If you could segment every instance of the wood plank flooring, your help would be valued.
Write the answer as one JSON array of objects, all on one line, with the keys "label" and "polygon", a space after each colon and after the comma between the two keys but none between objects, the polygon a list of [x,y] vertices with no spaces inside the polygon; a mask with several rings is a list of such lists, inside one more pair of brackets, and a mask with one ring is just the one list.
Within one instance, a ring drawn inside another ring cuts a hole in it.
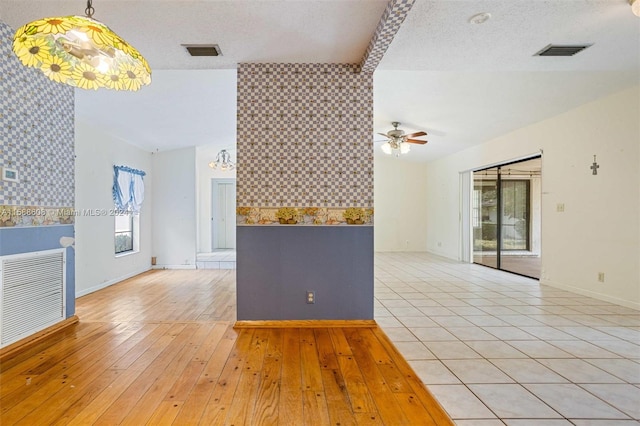
[{"label": "wood plank flooring", "polygon": [[199,270],[195,271],[152,271],[78,299],[76,312],[80,319],[78,324],[9,359],[0,366],[0,425],[286,425],[446,425],[453,424],[378,327],[292,328],[232,328],[235,317],[235,270]]}]

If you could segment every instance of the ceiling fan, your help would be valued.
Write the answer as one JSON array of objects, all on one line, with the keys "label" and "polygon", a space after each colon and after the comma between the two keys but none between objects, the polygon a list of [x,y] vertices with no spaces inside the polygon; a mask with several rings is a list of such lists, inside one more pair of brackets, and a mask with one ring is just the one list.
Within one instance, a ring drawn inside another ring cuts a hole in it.
[{"label": "ceiling fan", "polygon": [[377,133],[388,138],[388,140],[380,147],[385,154],[393,154],[397,157],[401,154],[407,154],[410,150],[410,144],[418,144],[422,145],[428,142],[424,140],[414,139],[414,138],[427,135],[427,133],[423,131],[416,132],[411,134],[405,134],[403,130],[397,129],[401,122],[392,122],[394,129],[386,133],[387,134]]}]

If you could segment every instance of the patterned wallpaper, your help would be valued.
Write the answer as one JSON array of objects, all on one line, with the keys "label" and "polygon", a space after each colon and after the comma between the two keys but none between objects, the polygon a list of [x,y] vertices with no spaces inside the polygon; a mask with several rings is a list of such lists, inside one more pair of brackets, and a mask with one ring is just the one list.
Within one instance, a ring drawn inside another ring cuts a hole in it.
[{"label": "patterned wallpaper", "polygon": [[361,68],[363,72],[374,72],[396,34],[416,0],[390,0],[380,20],[372,38],[368,46],[361,64]]},{"label": "patterned wallpaper", "polygon": [[358,73],[359,65],[343,64],[240,64],[238,70],[238,134],[237,205],[246,208],[271,209],[285,207],[328,209],[352,207],[369,208],[373,206],[373,165],[372,120],[373,106],[372,73]]},{"label": "patterned wallpaper", "polygon": [[[44,216],[49,215],[49,222],[58,220],[57,208],[72,208],[74,204],[74,95],[73,88],[52,82],[36,70],[22,66],[12,51],[13,30],[0,21],[0,169],[17,170],[17,182],[0,179],[0,206],[3,210],[0,226],[44,224]],[[39,213],[43,220],[28,218],[26,213]],[[13,213],[13,219],[6,218]],[[16,217],[16,209],[20,211]]]}]

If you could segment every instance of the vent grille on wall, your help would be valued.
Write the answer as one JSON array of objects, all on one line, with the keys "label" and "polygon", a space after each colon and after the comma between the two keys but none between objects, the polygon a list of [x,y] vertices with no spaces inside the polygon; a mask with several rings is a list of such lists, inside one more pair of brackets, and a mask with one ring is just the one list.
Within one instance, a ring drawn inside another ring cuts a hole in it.
[{"label": "vent grille on wall", "polygon": [[0,257],[0,313],[1,317],[0,328],[0,348],[10,344],[63,320],[65,315],[65,288],[66,284],[65,263],[65,249],[55,249],[51,250]]},{"label": "vent grille on wall", "polygon": [[210,56],[208,57],[222,56],[221,50],[220,50],[219,46],[215,44],[209,45],[183,45],[187,50],[191,56]]},{"label": "vent grille on wall", "polygon": [[571,45],[554,45],[550,44],[535,54],[534,56],[572,56],[584,50],[593,44]]}]

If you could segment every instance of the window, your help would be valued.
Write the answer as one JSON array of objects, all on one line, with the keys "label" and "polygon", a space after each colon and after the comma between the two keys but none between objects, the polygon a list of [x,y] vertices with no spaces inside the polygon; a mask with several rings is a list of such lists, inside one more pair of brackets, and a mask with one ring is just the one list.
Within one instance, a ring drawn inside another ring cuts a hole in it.
[{"label": "window", "polygon": [[134,235],[134,225],[133,214],[130,212],[124,212],[115,216],[115,254],[118,254],[126,252],[133,251]]},{"label": "window", "polygon": [[127,167],[123,166],[114,166],[114,177],[113,194],[116,214],[115,217],[115,255],[132,252],[134,253],[139,251],[139,214],[142,203],[144,199],[144,184],[143,179],[145,172]]}]

